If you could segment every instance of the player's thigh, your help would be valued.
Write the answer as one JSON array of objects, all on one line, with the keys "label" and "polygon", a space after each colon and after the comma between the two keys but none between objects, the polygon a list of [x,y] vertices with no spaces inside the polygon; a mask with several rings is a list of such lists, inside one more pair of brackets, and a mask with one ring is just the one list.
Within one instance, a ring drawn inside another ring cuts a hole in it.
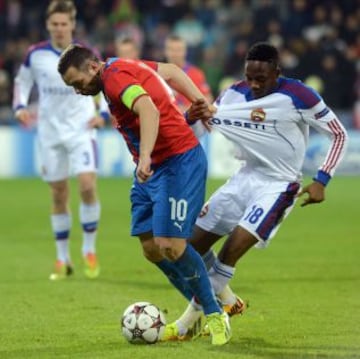
[{"label": "player's thigh", "polygon": [[249,202],[244,214],[239,223],[239,226],[243,227],[260,241],[259,246],[266,245],[268,240],[270,240],[276,233],[282,221],[292,209],[295,203],[297,193],[300,187],[299,183],[278,183],[274,182],[272,186],[269,182],[265,188],[258,188],[256,195],[254,193],[254,199]]},{"label": "player's thigh", "polygon": [[246,178],[242,179],[239,173],[236,173],[223,185],[215,192],[211,196],[209,200],[204,205],[196,221],[196,225],[202,229],[203,231],[210,232],[215,235],[222,236],[231,232],[238,223],[244,212],[246,205],[248,189],[246,185]]},{"label": "player's thigh", "polygon": [[153,224],[153,229],[154,237],[189,238],[192,232],[192,228],[199,213],[205,197],[205,188],[207,173],[207,164],[205,155],[200,145],[183,155],[175,156],[154,175],[157,176],[157,184],[152,189],[152,198],[154,203]]},{"label": "player's thigh", "polygon": [[82,173],[96,173],[97,171],[98,161],[97,144],[94,138],[90,136],[83,136],[74,143],[69,143],[67,147],[68,148],[69,156],[71,171],[77,176]]},{"label": "player's thigh", "polygon": [[152,232],[153,202],[150,195],[147,182],[143,183],[139,183],[135,177],[131,189],[130,195],[131,207],[131,236],[141,236],[145,233]]},{"label": "player's thigh", "polygon": [[55,182],[63,180],[69,178],[69,160],[67,151],[65,147],[61,145],[49,147],[40,147],[41,175],[44,181],[49,182]]}]

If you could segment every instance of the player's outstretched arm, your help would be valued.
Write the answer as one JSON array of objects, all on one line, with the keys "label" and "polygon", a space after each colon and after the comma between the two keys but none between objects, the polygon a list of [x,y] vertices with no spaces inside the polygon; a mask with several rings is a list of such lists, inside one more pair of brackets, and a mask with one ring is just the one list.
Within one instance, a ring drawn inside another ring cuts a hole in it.
[{"label": "player's outstretched arm", "polygon": [[211,119],[216,111],[216,110],[215,106],[211,105],[209,105],[206,101],[202,99],[197,99],[199,100],[194,101],[190,107],[188,109],[185,114],[186,119],[189,124],[191,124],[199,120],[206,122]]},{"label": "player's outstretched arm", "polygon": [[[195,134],[198,138],[207,132],[211,132],[211,127],[209,121],[213,116],[216,111],[216,107],[207,103],[204,99],[199,99],[192,103],[192,104],[184,114],[187,122],[192,127]],[[197,122],[200,120],[202,122]]]},{"label": "player's outstretched arm", "polygon": [[177,66],[173,64],[167,63],[158,63],[158,72],[161,77],[166,81],[171,88],[185,96],[190,102],[194,102],[199,99],[202,99],[207,102],[206,98],[201,92],[191,79],[187,76],[185,72]]}]

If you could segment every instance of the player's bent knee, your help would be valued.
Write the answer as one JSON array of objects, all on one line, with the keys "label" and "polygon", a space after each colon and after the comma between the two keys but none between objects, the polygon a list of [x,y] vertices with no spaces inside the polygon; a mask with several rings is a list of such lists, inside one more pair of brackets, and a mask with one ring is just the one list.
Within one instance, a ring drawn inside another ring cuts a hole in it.
[{"label": "player's bent knee", "polygon": [[88,188],[81,188],[80,190],[80,194],[81,198],[84,203],[91,204],[95,202],[96,200],[96,194],[95,187],[90,187]]},{"label": "player's bent knee", "polygon": [[156,239],[155,237],[155,242],[159,247],[161,254],[166,258],[171,261],[175,261],[180,258],[184,251],[186,246],[186,240],[182,238],[171,238],[157,237]]},{"label": "player's bent knee", "polygon": [[155,263],[160,261],[164,258],[162,254],[161,253],[159,246],[156,245],[153,239],[150,239],[145,241],[141,241],[143,252],[144,257],[151,262]]}]

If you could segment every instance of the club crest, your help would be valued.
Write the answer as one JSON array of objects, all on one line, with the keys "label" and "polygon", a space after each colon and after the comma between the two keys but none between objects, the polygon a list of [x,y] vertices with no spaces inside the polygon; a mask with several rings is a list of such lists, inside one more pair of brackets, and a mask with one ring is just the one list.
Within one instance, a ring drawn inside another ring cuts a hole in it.
[{"label": "club crest", "polygon": [[257,108],[259,109],[255,109],[252,111],[250,116],[252,121],[256,122],[260,122],[264,121],[266,116],[265,111],[261,108]]},{"label": "club crest", "polygon": [[209,208],[209,206],[208,202],[204,204],[203,208],[202,208],[200,213],[198,217],[201,218],[205,216],[208,212]]}]

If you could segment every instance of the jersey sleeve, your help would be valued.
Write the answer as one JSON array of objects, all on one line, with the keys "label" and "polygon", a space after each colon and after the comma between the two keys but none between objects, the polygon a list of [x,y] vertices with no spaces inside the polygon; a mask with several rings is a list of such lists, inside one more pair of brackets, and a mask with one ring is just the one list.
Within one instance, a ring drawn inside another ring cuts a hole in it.
[{"label": "jersey sleeve", "polygon": [[107,123],[110,119],[110,115],[108,105],[104,96],[102,92],[100,92],[99,95],[98,102],[97,100],[98,105],[98,109],[99,113],[105,120]]},{"label": "jersey sleeve", "polygon": [[130,71],[125,70],[123,71],[113,72],[111,77],[110,75],[106,81],[105,88],[106,95],[110,98],[112,102],[116,103],[116,101],[122,102],[127,108],[131,110],[135,102],[140,96],[147,95],[147,92],[144,90],[139,81],[134,74]]},{"label": "jersey sleeve", "polygon": [[29,65],[25,63],[20,66],[19,71],[14,80],[13,101],[13,107],[14,111],[18,110],[18,109],[26,107],[28,103],[31,90],[34,84],[34,80],[31,69]]},{"label": "jersey sleeve", "polygon": [[155,71],[157,72],[158,70],[158,63],[154,61],[143,60],[140,62],[142,62],[151,68]]},{"label": "jersey sleeve", "polygon": [[334,112],[327,106],[320,97],[320,101],[314,106],[308,109],[304,109],[300,110],[302,117],[308,124],[319,132],[325,135],[330,139],[331,143],[324,161],[320,167],[317,174],[314,178],[317,181],[325,185],[329,182],[345,153],[348,142],[348,136],[345,129]]}]

